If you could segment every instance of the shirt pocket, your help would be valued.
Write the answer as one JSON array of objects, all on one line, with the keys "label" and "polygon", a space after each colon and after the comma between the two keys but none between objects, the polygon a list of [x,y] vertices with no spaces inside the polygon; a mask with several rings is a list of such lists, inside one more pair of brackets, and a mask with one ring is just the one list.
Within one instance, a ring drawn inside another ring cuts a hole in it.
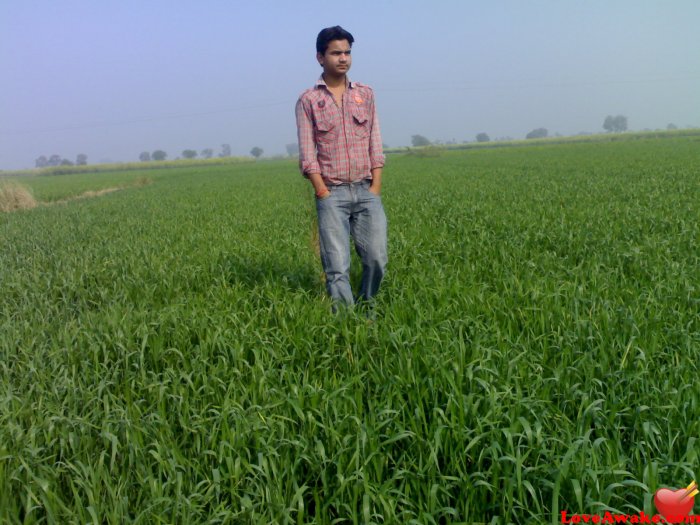
[{"label": "shirt pocket", "polygon": [[370,122],[367,110],[363,107],[354,107],[352,111],[352,118],[354,131],[356,136],[361,139],[364,139],[368,137],[370,133]]},{"label": "shirt pocket", "polygon": [[332,119],[325,118],[316,121],[316,136],[317,142],[326,144],[331,143],[336,141],[338,136],[339,128]]}]

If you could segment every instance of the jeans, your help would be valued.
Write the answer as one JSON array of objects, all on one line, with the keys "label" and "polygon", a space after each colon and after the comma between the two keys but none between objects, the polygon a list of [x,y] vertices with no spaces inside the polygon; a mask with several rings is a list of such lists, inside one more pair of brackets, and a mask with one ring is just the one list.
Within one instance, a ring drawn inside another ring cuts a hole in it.
[{"label": "jeans", "polygon": [[356,250],[361,259],[363,268],[362,277],[358,300],[370,300],[376,295],[385,272],[388,260],[387,245],[387,221],[380,197],[369,191],[369,180],[354,183],[329,186],[330,196],[316,200],[319,231],[321,260],[326,277],[326,288],[335,306],[339,304],[352,305],[354,301],[350,283],[350,236],[352,236]]}]

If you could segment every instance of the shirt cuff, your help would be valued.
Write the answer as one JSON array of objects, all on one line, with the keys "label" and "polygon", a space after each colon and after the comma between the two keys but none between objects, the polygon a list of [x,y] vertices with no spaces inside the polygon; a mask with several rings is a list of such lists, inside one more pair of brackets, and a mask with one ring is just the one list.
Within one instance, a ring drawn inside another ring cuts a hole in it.
[{"label": "shirt cuff", "polygon": [[320,165],[316,162],[303,162],[300,166],[301,171],[303,176],[307,178],[310,173],[321,173]]},{"label": "shirt cuff", "polygon": [[370,160],[371,169],[379,168],[383,168],[385,164],[385,159],[384,154],[380,156],[372,157]]}]

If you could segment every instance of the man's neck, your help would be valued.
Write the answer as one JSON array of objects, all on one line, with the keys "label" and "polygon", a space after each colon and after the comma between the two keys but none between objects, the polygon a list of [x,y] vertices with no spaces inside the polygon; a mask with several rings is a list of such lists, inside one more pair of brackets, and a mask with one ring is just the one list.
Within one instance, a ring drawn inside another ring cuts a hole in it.
[{"label": "man's neck", "polygon": [[327,86],[332,89],[344,87],[347,85],[347,76],[343,75],[339,77],[333,77],[324,73],[322,77]]}]

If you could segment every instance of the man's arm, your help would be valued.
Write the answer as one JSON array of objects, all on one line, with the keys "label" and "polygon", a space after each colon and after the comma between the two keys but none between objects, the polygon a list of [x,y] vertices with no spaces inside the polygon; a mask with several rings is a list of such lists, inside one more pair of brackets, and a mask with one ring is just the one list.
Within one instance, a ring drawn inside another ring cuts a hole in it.
[{"label": "man's arm", "polygon": [[371,128],[369,146],[369,154],[371,166],[372,182],[369,190],[378,195],[381,193],[381,183],[382,171],[385,161],[378,117],[377,116],[373,93],[372,93],[371,116]]},{"label": "man's arm", "polygon": [[317,160],[316,146],[314,141],[313,130],[313,124],[307,108],[301,97],[296,104],[296,114],[299,148],[299,164],[302,175],[310,179],[317,197],[323,197],[327,195],[329,191],[322,179],[321,174],[320,166]]},{"label": "man's arm", "polygon": [[308,178],[316,174],[320,176],[321,170],[317,158],[316,145],[314,139],[314,135],[313,124],[309,109],[301,96],[296,105],[295,112],[296,116],[299,150],[299,165],[302,175]]},{"label": "man's arm", "polygon": [[313,185],[316,196],[320,198],[325,197],[329,192],[328,188],[322,178],[320,173],[309,173],[307,175],[312,185]]},{"label": "man's arm", "polygon": [[370,186],[370,190],[377,195],[379,195],[381,191],[381,177],[383,168],[379,167],[371,169],[372,181]]}]

